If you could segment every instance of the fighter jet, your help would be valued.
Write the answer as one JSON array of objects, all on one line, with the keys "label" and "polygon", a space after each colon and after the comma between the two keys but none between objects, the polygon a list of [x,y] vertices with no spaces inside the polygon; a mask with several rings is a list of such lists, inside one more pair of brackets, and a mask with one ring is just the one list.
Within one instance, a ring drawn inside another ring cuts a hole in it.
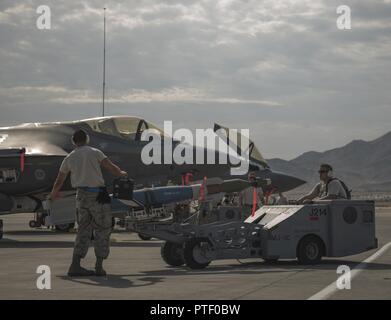
[{"label": "fighter jet", "polygon": [[[27,123],[11,127],[0,128],[0,214],[39,212],[42,208],[42,202],[50,192],[62,160],[75,148],[70,139],[75,130],[84,129],[90,137],[89,145],[100,149],[115,163],[124,170],[128,172],[130,177],[141,187],[156,186],[164,186],[168,184],[187,184],[190,180],[199,181],[206,177],[210,178],[217,177],[224,179],[247,179],[246,175],[240,176],[232,176],[231,170],[233,166],[231,162],[224,164],[208,164],[205,157],[205,163],[197,164],[163,164],[145,164],[141,158],[142,149],[150,142],[141,140],[143,131],[147,129],[154,129],[161,137],[162,144],[168,139],[172,140],[172,151],[180,143],[150,122],[137,117],[123,116],[107,116],[76,121],[41,123]],[[250,170],[255,171],[260,179],[270,179],[271,183],[267,191],[274,192],[284,192],[302,185],[305,181],[285,174],[272,171],[250,139],[250,150],[249,154]],[[74,193],[68,178],[63,187],[63,195]],[[114,177],[108,172],[103,171],[103,175],[108,186],[112,184]],[[215,131],[226,128],[215,124]],[[192,146],[195,155],[200,147]],[[200,152],[208,153],[207,148],[203,148]]]}]

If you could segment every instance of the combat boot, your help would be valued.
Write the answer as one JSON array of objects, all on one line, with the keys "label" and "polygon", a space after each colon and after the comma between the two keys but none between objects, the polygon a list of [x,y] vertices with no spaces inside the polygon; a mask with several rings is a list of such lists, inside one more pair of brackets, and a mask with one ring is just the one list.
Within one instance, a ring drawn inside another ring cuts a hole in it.
[{"label": "combat boot", "polygon": [[94,271],[85,269],[86,268],[81,267],[80,263],[81,259],[81,257],[77,255],[74,255],[73,258],[71,265],[68,271],[68,276],[72,277],[87,276],[92,276],[95,274]]},{"label": "combat boot", "polygon": [[100,257],[97,257],[96,260],[95,271],[95,275],[98,276],[106,276],[106,272],[103,268],[103,261],[104,259]]}]

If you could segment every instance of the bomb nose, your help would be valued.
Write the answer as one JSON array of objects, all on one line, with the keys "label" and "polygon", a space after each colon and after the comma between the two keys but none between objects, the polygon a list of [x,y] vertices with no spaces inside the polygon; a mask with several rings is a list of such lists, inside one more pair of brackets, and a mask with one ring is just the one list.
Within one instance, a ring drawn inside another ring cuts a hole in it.
[{"label": "bomb nose", "polygon": [[272,186],[277,187],[277,188],[279,192],[285,192],[296,188],[306,183],[307,182],[299,178],[279,172],[271,172],[270,177],[272,181]]}]

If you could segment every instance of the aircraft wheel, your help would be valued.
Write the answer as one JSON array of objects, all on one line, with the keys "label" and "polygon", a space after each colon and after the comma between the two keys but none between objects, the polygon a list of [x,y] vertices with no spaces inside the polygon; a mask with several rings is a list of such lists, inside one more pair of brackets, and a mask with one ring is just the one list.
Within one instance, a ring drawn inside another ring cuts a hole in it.
[{"label": "aircraft wheel", "polygon": [[37,228],[38,227],[38,223],[34,220],[30,220],[29,223],[29,227],[32,228]]},{"label": "aircraft wheel", "polygon": [[211,249],[211,245],[207,239],[199,238],[193,238],[186,242],[184,246],[184,259],[187,266],[192,269],[201,269],[205,268],[210,264],[211,260],[206,256],[207,252]]},{"label": "aircraft wheel", "polygon": [[139,233],[138,235],[141,240],[147,241],[152,239],[152,237],[142,234]]},{"label": "aircraft wheel", "polygon": [[322,241],[319,237],[312,235],[308,235],[301,239],[298,245],[297,252],[297,257],[300,264],[308,265],[312,265],[317,264],[321,261],[324,251],[324,245]]},{"label": "aircraft wheel", "polygon": [[182,266],[185,262],[183,256],[183,248],[182,244],[180,244],[176,243],[167,241],[162,244],[161,249],[161,256],[164,261],[169,265],[175,267]]},{"label": "aircraft wheel", "polygon": [[55,225],[55,229],[58,231],[63,232],[69,232],[73,227],[74,229],[75,224],[74,223],[70,223],[68,224],[63,224]]}]

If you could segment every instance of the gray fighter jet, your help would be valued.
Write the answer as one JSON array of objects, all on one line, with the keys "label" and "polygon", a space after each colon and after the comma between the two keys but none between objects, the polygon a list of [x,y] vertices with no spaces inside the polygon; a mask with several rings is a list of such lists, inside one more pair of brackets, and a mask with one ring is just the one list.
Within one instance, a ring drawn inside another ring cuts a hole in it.
[{"label": "gray fighter jet", "polygon": [[[169,137],[160,129],[146,120],[137,117],[121,116],[110,116],[67,122],[35,123],[28,123],[10,127],[0,128],[0,214],[5,214],[27,212],[39,212],[42,208],[42,201],[49,193],[56,177],[61,163],[65,156],[74,149],[70,139],[75,130],[82,129],[89,133],[90,141],[89,145],[100,149],[115,163],[128,173],[137,185],[145,187],[152,186],[162,186],[169,184],[183,184],[190,177],[192,181],[198,181],[204,178],[218,177],[225,180],[235,178],[247,179],[246,175],[240,176],[231,176],[232,165],[229,160],[227,164],[207,164],[205,155],[205,163],[199,164],[144,164],[141,158],[142,149],[150,142],[141,140],[142,132],[147,129],[155,129],[161,137],[162,144],[167,139],[172,139],[172,151],[180,142]],[[260,179],[271,179],[271,184],[268,191],[284,192],[302,185],[306,181],[281,173],[273,172],[250,140],[250,170],[255,171]],[[63,188],[63,194],[74,193],[68,178]],[[114,178],[109,172],[104,172],[105,181],[109,187]],[[226,128],[215,124],[215,131]],[[204,147],[202,151],[206,155],[208,150]],[[197,146],[192,146],[196,155]]]}]

